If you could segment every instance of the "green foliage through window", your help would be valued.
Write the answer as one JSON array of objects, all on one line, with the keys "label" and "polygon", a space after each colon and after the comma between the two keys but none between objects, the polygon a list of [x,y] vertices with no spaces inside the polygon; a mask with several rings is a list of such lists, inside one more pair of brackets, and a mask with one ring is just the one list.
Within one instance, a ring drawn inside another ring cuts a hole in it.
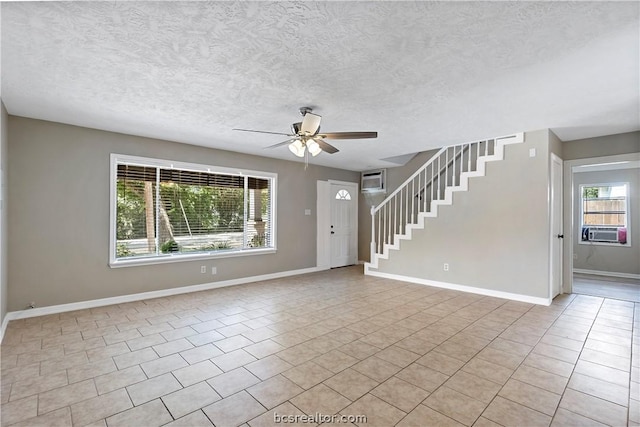
[{"label": "green foliage through window", "polygon": [[160,256],[273,247],[271,235],[272,221],[272,194],[273,178],[211,172],[209,167],[196,170],[182,169],[116,161],[115,247],[115,259],[139,257]]}]

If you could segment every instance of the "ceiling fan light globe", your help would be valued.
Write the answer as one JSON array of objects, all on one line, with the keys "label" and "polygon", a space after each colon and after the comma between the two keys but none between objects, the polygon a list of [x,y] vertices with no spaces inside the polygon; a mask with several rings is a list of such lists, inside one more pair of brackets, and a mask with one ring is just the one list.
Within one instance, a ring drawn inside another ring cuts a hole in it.
[{"label": "ceiling fan light globe", "polygon": [[321,153],[322,150],[317,142],[313,140],[309,140],[306,144],[310,154],[315,157],[316,156]]},{"label": "ceiling fan light globe", "polygon": [[291,144],[289,146],[290,151],[295,155],[298,157],[304,157],[305,147],[300,140],[296,140]]}]

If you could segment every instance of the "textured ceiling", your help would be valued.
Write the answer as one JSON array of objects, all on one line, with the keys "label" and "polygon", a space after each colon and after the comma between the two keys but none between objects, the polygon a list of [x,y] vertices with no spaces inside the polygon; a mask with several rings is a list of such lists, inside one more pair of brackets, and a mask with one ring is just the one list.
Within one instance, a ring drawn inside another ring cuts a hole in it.
[{"label": "textured ceiling", "polygon": [[288,133],[290,124],[299,119],[298,107],[309,105],[323,117],[322,131],[379,131],[377,140],[335,141],[340,153],[319,155],[312,163],[357,170],[394,166],[409,154],[451,144],[527,130],[552,128],[563,141],[640,129],[639,42],[639,2],[147,2],[111,1],[107,2],[2,2],[2,98],[10,114],[293,160],[286,147],[263,151],[264,147],[284,140],[276,135],[249,134],[231,131],[237,127]]}]

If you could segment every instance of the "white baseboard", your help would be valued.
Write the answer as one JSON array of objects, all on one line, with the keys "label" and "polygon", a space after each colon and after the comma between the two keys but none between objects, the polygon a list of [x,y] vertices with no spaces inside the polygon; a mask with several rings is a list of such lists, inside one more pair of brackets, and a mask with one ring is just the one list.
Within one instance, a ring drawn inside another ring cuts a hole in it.
[{"label": "white baseboard", "polygon": [[2,323],[0,329],[0,343],[2,343],[2,340],[4,336],[5,331],[9,321],[10,320],[8,314],[10,313],[7,313],[2,321]]},{"label": "white baseboard", "polygon": [[316,267],[293,270],[222,281],[167,289],[99,299],[78,302],[37,308],[6,313],[0,332],[0,344],[2,341],[7,325],[9,321],[85,309],[163,297],[181,294],[244,284],[261,281],[275,279],[321,271],[323,269]]},{"label": "white baseboard", "polygon": [[450,283],[405,276],[375,271],[365,268],[365,274],[367,275],[413,283],[429,286],[453,290],[488,296],[528,303],[539,305],[550,306],[552,298],[544,298],[493,290],[482,288]]},{"label": "white baseboard", "polygon": [[601,271],[596,270],[578,269],[574,268],[573,271],[574,273],[604,276],[623,278],[634,279],[640,280],[640,274],[622,273],[617,272]]}]

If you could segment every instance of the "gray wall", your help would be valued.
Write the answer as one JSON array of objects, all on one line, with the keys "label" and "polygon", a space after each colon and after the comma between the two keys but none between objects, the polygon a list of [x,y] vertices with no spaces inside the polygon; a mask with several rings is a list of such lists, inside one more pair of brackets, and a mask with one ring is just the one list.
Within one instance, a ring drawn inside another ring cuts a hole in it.
[{"label": "gray wall", "polygon": [[[575,199],[573,240],[574,244],[574,268],[580,269],[640,275],[640,217],[639,213],[640,175],[640,168],[628,169],[592,172],[574,173],[574,201]],[[615,246],[592,244],[579,244],[580,236],[580,184],[600,184],[629,182],[629,233],[631,246]]]},{"label": "gray wall", "polygon": [[[380,260],[379,267],[380,272],[543,298],[549,298],[549,223],[548,212],[549,130],[526,132],[524,143],[506,146],[505,160],[487,163],[486,176],[470,179],[468,192],[454,193],[452,206],[440,206],[437,218],[428,219],[424,230],[414,231],[412,241],[401,241],[400,251],[391,251],[389,260]],[[536,148],[537,156],[529,157],[529,148]],[[443,263],[449,263],[451,269],[447,272],[443,271]]]},{"label": "gray wall", "polygon": [[8,302],[8,280],[7,243],[8,239],[7,226],[7,181],[8,159],[8,115],[4,105],[0,98],[0,201],[0,297],[0,323],[2,323],[7,312]]},{"label": "gray wall", "polygon": [[562,143],[563,156],[560,156],[565,160],[572,160],[623,154],[635,153],[640,152],[640,131],[633,132],[571,141],[567,141]]},{"label": "gray wall", "polygon": [[549,152],[556,154],[559,158],[564,159],[564,143],[558,138],[556,134],[549,130]]},{"label": "gray wall", "polygon": [[[293,270],[316,267],[316,181],[331,179],[358,182],[360,173],[310,165],[306,172],[302,163],[292,162],[89,129],[13,116],[9,116],[9,198],[12,202],[8,210],[9,215],[8,242],[11,249],[8,255],[9,311],[20,310],[33,300],[39,306],[54,305]],[[117,153],[272,172],[278,173],[277,232],[278,252],[274,254],[118,268],[113,269],[108,266],[109,232],[109,175],[110,153]],[[200,265],[217,266],[218,275],[200,273]],[[305,209],[312,209],[312,216],[304,216]]]}]

